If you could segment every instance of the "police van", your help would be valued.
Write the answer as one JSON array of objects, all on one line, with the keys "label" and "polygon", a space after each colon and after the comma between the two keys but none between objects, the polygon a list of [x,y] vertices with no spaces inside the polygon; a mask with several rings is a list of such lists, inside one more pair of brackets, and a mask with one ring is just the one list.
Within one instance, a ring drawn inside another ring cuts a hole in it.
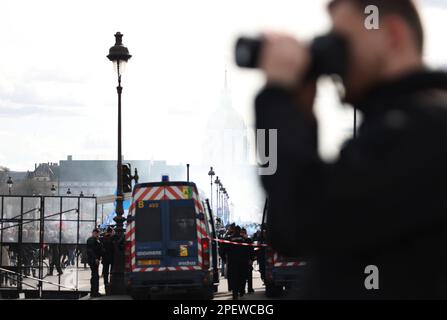
[{"label": "police van", "polygon": [[[264,275],[265,295],[270,298],[274,297],[278,297],[282,295],[284,291],[299,289],[307,273],[307,262],[302,259],[294,257],[286,257],[281,255],[270,246],[266,245],[264,237],[262,235],[260,243],[264,246],[261,251],[261,255],[258,255],[259,259],[263,259],[263,264],[265,267]],[[267,226],[268,206],[268,199],[266,199],[262,220],[262,225]]]},{"label": "police van", "polygon": [[212,299],[219,282],[217,260],[217,246],[215,234],[213,217],[208,203],[203,201],[195,184],[191,182],[170,182],[168,177],[163,177],[163,182],[144,183],[135,185],[132,195],[132,200],[129,210],[125,239],[126,269],[126,279],[129,292],[134,299],[143,299],[154,293],[165,293],[175,291],[185,291],[198,294],[201,299]]},{"label": "police van", "polygon": [[265,266],[265,295],[268,297],[279,297],[284,291],[298,289],[302,283],[306,274],[306,269],[307,263],[301,259],[295,258],[285,257],[279,254],[269,246],[267,246],[264,252],[266,261]]}]

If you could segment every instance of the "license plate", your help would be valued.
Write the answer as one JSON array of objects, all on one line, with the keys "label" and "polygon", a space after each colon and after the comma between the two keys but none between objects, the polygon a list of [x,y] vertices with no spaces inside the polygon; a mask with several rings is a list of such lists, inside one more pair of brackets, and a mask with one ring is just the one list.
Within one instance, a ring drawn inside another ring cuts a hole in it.
[{"label": "license plate", "polygon": [[160,265],[160,260],[140,260],[137,262],[141,265]]}]

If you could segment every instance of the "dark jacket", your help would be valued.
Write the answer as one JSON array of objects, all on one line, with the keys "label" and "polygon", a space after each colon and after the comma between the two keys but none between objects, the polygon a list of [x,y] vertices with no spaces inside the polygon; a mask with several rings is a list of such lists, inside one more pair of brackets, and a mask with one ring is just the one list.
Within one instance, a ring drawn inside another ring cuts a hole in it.
[{"label": "dark jacket", "polygon": [[[227,250],[228,244],[226,243],[220,243],[218,249],[218,251],[219,255],[224,263],[228,262],[227,261]],[[233,234],[227,231],[222,235],[222,239],[225,240],[230,241]]]},{"label": "dark jacket", "polygon": [[95,264],[95,260],[99,260],[101,258],[102,254],[102,247],[101,242],[97,239],[93,237],[89,237],[87,241],[87,248],[88,264],[92,265]]},{"label": "dark jacket", "polygon": [[[295,104],[292,94],[280,88],[266,88],[256,98],[256,120],[258,129],[278,129],[278,165],[276,174],[261,177],[269,198],[268,237],[273,248],[287,256],[303,256],[308,258],[311,274],[306,298],[365,299],[388,298],[447,298],[447,196],[446,192],[447,170],[447,74],[421,71],[378,86],[354,105],[365,115],[357,139],[346,142],[337,161],[331,165],[322,161],[317,152],[317,123],[307,120]],[[379,290],[366,290],[365,285],[365,267],[375,265],[379,270]]]},{"label": "dark jacket", "polygon": [[251,246],[246,246],[246,251],[248,256],[249,264],[249,271],[251,268],[251,262],[253,262],[254,261],[256,257],[254,248],[253,243],[254,245],[254,241],[252,238],[248,237],[246,237],[245,239],[244,237],[244,242],[250,245]]},{"label": "dark jacket", "polygon": [[58,244],[50,244],[49,247],[49,257],[52,261],[56,261],[60,260],[61,255],[60,254],[60,249]]},{"label": "dark jacket", "polygon": [[113,236],[109,235],[104,235],[101,239],[102,246],[103,252],[102,256],[103,258],[102,263],[105,264],[111,264],[113,261],[113,252],[114,248],[113,243]]},{"label": "dark jacket", "polygon": [[[226,243],[224,248],[224,252],[227,258],[227,272],[229,287],[229,289],[243,291],[244,285],[246,280],[248,276],[248,272],[250,255],[249,247],[237,244],[230,244]],[[235,234],[227,240],[237,243],[244,243],[246,240],[237,234]]]}]

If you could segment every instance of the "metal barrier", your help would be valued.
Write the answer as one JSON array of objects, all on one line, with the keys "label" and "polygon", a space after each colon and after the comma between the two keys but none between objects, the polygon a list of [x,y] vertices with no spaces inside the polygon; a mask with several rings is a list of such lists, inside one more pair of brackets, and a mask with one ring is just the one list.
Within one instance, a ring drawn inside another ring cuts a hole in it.
[{"label": "metal barrier", "polygon": [[[86,246],[86,241],[97,224],[97,208],[96,197],[54,196],[0,196],[0,290],[16,290],[20,292],[27,290],[37,290],[40,298],[43,291],[88,291],[90,287],[90,272],[87,267]],[[53,275],[55,270],[58,275]]]},{"label": "metal barrier", "polygon": [[[24,279],[30,279],[37,280],[41,286],[42,283],[44,283],[59,287],[74,291],[78,291],[77,288],[73,287],[68,287],[55,283],[38,278],[33,278],[35,277],[28,276],[11,271],[6,269],[0,268],[0,272],[10,274],[12,274],[18,277],[18,276],[22,277],[22,281]],[[23,284],[32,288],[38,290],[38,287],[34,287],[31,285],[24,283]]]}]

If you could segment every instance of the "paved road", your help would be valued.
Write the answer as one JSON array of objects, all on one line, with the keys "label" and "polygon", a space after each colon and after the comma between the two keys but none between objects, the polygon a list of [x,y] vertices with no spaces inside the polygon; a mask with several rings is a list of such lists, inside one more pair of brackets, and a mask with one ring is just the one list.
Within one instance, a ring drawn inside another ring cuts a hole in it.
[{"label": "paved road", "polygon": [[[255,293],[251,294],[247,294],[239,300],[260,300],[267,299],[264,294],[264,288],[259,272],[255,271],[253,273],[253,286]],[[218,291],[215,295],[214,300],[232,300],[232,294],[228,290],[227,281],[228,280],[222,277],[220,280]],[[170,300],[184,300],[190,298],[194,298],[187,294],[170,294],[168,295],[158,295],[153,297],[153,299]],[[97,298],[91,298],[88,296],[81,299],[85,300],[130,300],[131,297],[123,295],[124,296],[105,296]],[[105,291],[101,288],[100,291],[102,293]],[[102,282],[102,277],[99,281]]]},{"label": "paved road", "polygon": [[[89,291],[90,287],[90,269],[70,267],[65,269],[63,275],[60,276],[60,284],[66,287],[60,289],[65,291],[70,290],[67,288],[78,288],[79,291]],[[248,300],[271,300],[265,296],[265,288],[258,272],[253,270],[253,287],[255,292],[251,294],[246,294],[240,298],[241,301]],[[232,294],[228,290],[227,279],[221,277],[218,291],[215,295],[214,300],[232,300]],[[182,294],[161,294],[151,297],[155,300],[159,299],[164,300],[178,300],[193,299],[195,298],[188,293]],[[105,296],[98,298],[91,298],[87,296],[81,299],[90,300],[131,300],[130,296]],[[46,276],[45,280],[55,283],[59,283],[58,275]],[[57,290],[57,286],[44,283],[44,289],[49,290]],[[100,277],[100,293],[105,294],[104,286],[102,277]],[[286,293],[277,299],[293,299],[290,293]],[[37,286],[37,281],[27,279],[23,281],[33,286]]]},{"label": "paved road", "polygon": [[[253,288],[255,291],[255,293],[247,294],[240,298],[240,300],[259,300],[266,299],[265,294],[265,290],[262,281],[260,277],[260,273],[254,270],[253,275]],[[221,278],[218,293],[215,294],[214,300],[232,300],[232,293],[228,291],[228,284],[227,279]]]},{"label": "paved road", "polygon": [[[63,269],[63,274],[59,277],[56,270],[54,271],[54,275],[47,275],[48,270],[44,269],[43,290],[56,291],[60,288],[61,291],[90,291],[90,279],[91,273],[89,268],[87,268],[70,266]],[[24,274],[23,280],[23,284],[22,286],[24,290],[28,290],[37,289],[40,280],[32,279],[38,277],[37,272],[28,274],[32,278],[28,278]],[[6,287],[16,288],[15,276],[9,276],[12,278],[7,282]],[[102,276],[100,279],[100,292],[105,293]]]},{"label": "paved road", "polygon": [[[260,277],[260,273],[254,270],[253,275],[253,288],[256,292],[252,294],[246,294],[242,297],[238,299],[242,301],[247,300],[296,300],[297,295],[298,295],[296,291],[285,291],[280,297],[276,298],[267,298],[265,294],[265,287]],[[232,300],[232,296],[231,292],[228,292],[227,281],[226,279],[221,278],[219,288],[219,292],[215,296],[214,300]]]}]

